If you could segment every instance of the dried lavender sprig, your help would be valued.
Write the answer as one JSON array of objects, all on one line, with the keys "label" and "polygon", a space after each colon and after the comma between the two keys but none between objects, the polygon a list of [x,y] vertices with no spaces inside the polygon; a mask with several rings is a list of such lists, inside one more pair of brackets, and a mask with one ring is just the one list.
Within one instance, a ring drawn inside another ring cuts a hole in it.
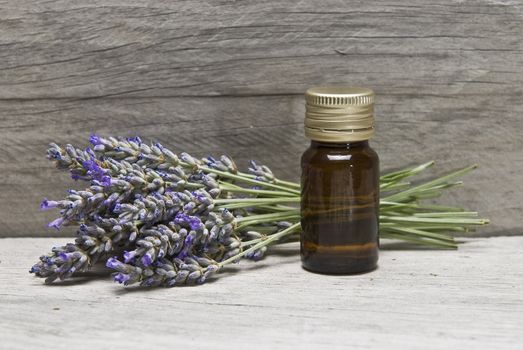
[{"label": "dried lavender sprig", "polygon": [[242,257],[263,247],[265,247],[274,242],[286,236],[292,235],[300,230],[300,223],[295,223],[287,228],[275,234],[269,236],[264,240],[254,245],[247,249],[240,252],[234,256],[219,262],[217,266],[222,267],[228,264],[236,261]]},{"label": "dried lavender sprig", "polygon": [[[185,153],[181,154],[182,162],[174,153],[157,143],[149,147],[140,141],[139,145],[134,138],[124,140],[111,138],[105,139],[93,135],[95,148],[99,154],[99,159],[95,158],[95,152],[88,148],[84,151],[75,148],[69,144],[62,148],[52,142],[48,151],[48,158],[54,161],[59,169],[68,169],[71,173],[72,178],[76,180],[81,179],[87,181],[94,179],[108,185],[108,174],[115,176],[123,172],[119,163],[129,166],[133,164],[153,169],[165,179],[169,178],[172,174],[177,175],[183,171],[181,165],[189,174],[200,173],[208,174],[198,183],[188,182],[189,176],[170,180],[180,185],[195,188],[204,186],[219,187],[209,175],[213,176],[217,175],[242,179],[252,184],[263,185],[260,180],[253,179],[255,176],[238,172],[235,164],[228,156],[221,156],[220,161],[210,157],[204,158],[203,163],[210,168],[204,167],[200,161]],[[258,196],[269,195],[284,195],[290,193],[286,190],[272,191],[252,189],[245,189],[237,186],[231,187],[227,186],[227,190],[231,192],[241,192],[254,194]],[[291,190],[293,195],[299,193],[295,190]]]},{"label": "dried lavender sprig", "polygon": [[[96,180],[107,186],[110,186],[109,176],[131,180],[138,184],[143,183],[139,178],[144,176],[143,171],[144,167],[131,157],[116,160],[110,157],[97,157],[93,149],[87,148],[83,151],[68,144],[63,148],[54,143],[51,143],[48,152],[48,159],[54,161],[57,168],[70,171],[72,178],[76,180],[80,179],[86,181]],[[174,183],[185,182],[184,185],[193,188],[204,187],[203,183],[197,184],[186,181],[193,172],[186,173],[188,169],[184,169],[175,163],[164,169],[160,167],[153,168],[148,168],[150,174],[157,178]]]},{"label": "dried lavender sprig", "polygon": [[[163,146],[159,143],[154,143],[150,146],[145,145],[140,138],[129,138],[125,139],[112,137],[108,138],[104,138],[93,134],[90,138],[90,142],[94,145],[94,149],[97,153],[117,159],[123,158],[129,161],[135,161],[141,165],[153,168],[159,167],[163,168],[168,167],[169,163],[186,165],[193,169],[199,168],[207,172],[215,173],[220,172],[222,176],[229,177],[226,173],[237,175],[244,179],[251,179],[263,177],[265,182],[272,183],[276,185],[280,184],[294,188],[299,188],[299,185],[275,178],[269,168],[265,166],[260,166],[253,162],[249,170],[250,174],[239,172],[235,162],[228,156],[222,155],[219,160],[210,156],[201,160],[192,157],[186,153],[182,153],[179,158],[174,153]],[[202,162],[207,167],[201,167]],[[255,184],[262,185],[259,181]],[[239,177],[234,177],[237,181]]]},{"label": "dried lavender sprig", "polygon": [[[208,278],[222,267],[228,264],[238,261],[241,257],[246,256],[253,260],[259,260],[263,255],[267,249],[268,245],[275,241],[291,234],[299,230],[299,224],[294,224],[279,232],[270,236],[260,237],[256,244],[252,247],[242,252],[240,241],[234,241],[228,246],[229,252],[224,255],[222,259],[212,259],[205,257],[195,255],[181,259],[177,258],[171,259],[162,257],[153,262],[144,264],[143,260],[130,259],[124,263],[121,262],[115,257],[108,260],[106,266],[113,269],[118,270],[113,275],[114,281],[128,285],[138,283],[143,286],[170,286],[185,284],[200,284],[205,282]],[[248,236],[253,237],[253,231]]]},{"label": "dried lavender sprig", "polygon": [[68,244],[61,247],[54,247],[49,255],[42,255],[39,262],[32,266],[30,273],[34,273],[36,276],[46,278],[45,283],[50,283],[57,279],[63,280],[70,277],[76,272],[84,272],[89,267],[90,261],[88,254],[84,251],[74,244]]},{"label": "dried lavender sprig", "polygon": [[143,268],[129,264],[122,263],[115,258],[111,258],[107,261],[106,266],[117,271],[113,276],[114,280],[125,285],[130,285],[138,283],[142,286],[154,287],[155,286],[162,286],[171,287],[175,285],[182,285],[199,284],[203,283],[219,269],[218,265],[210,259],[188,257],[184,259],[170,259],[162,258],[157,261],[154,266]]},{"label": "dried lavender sprig", "polygon": [[104,183],[107,181],[107,170],[98,166],[98,161],[96,160],[96,156],[92,149],[88,148],[84,150],[76,148],[69,144],[62,148],[55,143],[51,143],[47,151],[47,159],[55,161],[57,168],[70,170],[71,176],[74,180],[79,180],[90,181],[94,179]]},{"label": "dried lavender sprig", "polygon": [[298,190],[300,189],[300,185],[296,183],[282,180],[275,177],[270,168],[265,165],[261,165],[257,164],[254,160],[250,160],[250,165],[248,169],[249,173],[255,177],[255,179],[259,179],[259,180],[289,187]]},{"label": "dried lavender sprig", "polygon": [[222,156],[219,162],[213,158],[205,158],[201,161],[184,152],[178,157],[171,151],[158,143],[149,146],[144,143],[136,144],[128,140],[113,138],[108,139],[95,135],[91,137],[91,142],[94,146],[94,151],[104,157],[109,157],[115,159],[125,159],[131,161],[136,161],[137,164],[153,168],[159,167],[164,169],[172,165],[176,166],[178,165],[194,170],[198,169],[208,174],[215,174],[222,177],[246,183],[257,186],[265,187],[295,194],[299,194],[299,191],[288,187],[254,179],[250,176],[238,173],[236,166],[230,157]]},{"label": "dried lavender sprig", "polygon": [[[109,210],[113,210],[115,206],[127,203],[135,197],[139,198],[151,206],[160,205],[166,201],[171,202],[176,198],[167,198],[161,194],[182,190],[186,188],[188,183],[181,179],[175,183],[168,180],[177,180],[172,178],[166,179],[156,172],[148,169],[144,170],[133,166],[120,164],[120,169],[118,177],[107,176],[107,184],[102,184],[96,180],[92,180],[93,185],[83,191],[70,191],[69,196],[63,201],[50,201],[46,199],[41,206],[43,210],[57,207],[61,209],[62,218],[56,220],[50,225],[57,228],[64,224],[79,222],[86,216],[94,212],[103,212]],[[198,181],[202,182],[194,193],[200,198],[218,196],[220,192],[212,181],[203,176]],[[200,201],[199,206],[205,205],[212,206],[211,201],[207,200],[206,204]],[[116,162],[112,160],[113,165],[117,168]],[[204,191],[207,187],[208,191]]]}]

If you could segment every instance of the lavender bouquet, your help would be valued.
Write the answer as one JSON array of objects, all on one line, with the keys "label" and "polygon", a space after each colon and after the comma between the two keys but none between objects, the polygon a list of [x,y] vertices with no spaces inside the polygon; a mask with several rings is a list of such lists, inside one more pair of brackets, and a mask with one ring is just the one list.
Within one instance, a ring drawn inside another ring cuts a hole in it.
[{"label": "lavender bouquet", "polygon": [[[186,153],[177,154],[158,143],[146,144],[139,138],[107,138],[93,135],[89,138],[92,146],[83,150],[68,144],[64,148],[52,142],[47,154],[59,169],[69,171],[73,179],[88,182],[86,190],[69,190],[65,199],[56,201],[44,199],[41,209],[59,209],[61,215],[48,225],[57,229],[70,224],[78,227],[75,242],[54,248],[31,268],[30,272],[50,283],[58,279],[64,280],[101,262],[115,271],[112,275],[115,281],[126,285],[139,284],[143,286],[168,286],[203,283],[227,264],[238,262],[242,258],[257,260],[263,258],[268,246],[299,238],[300,224],[299,202],[300,196],[299,184],[278,179],[268,167],[251,161],[247,173],[239,171],[232,159],[226,156],[197,159]],[[397,239],[428,246],[453,249],[458,246],[451,233],[467,231],[474,226],[487,224],[489,220],[477,218],[477,213],[458,208],[423,204],[422,200],[437,198],[443,190],[462,184],[457,179],[477,166],[471,166],[430,181],[414,186],[406,180],[431,166],[433,161],[419,166],[386,174],[380,177],[380,237]]]}]

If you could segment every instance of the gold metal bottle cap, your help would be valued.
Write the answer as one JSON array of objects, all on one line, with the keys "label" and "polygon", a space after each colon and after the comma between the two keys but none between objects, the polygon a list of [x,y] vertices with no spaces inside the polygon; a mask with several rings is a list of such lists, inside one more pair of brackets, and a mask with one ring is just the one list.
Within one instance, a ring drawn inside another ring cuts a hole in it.
[{"label": "gold metal bottle cap", "polygon": [[307,90],[305,94],[306,102],[305,131],[305,135],[312,140],[328,142],[350,142],[367,140],[373,136],[374,132],[374,119],[373,115],[374,97],[374,92],[366,88],[335,86],[326,86],[324,87],[314,87]]}]

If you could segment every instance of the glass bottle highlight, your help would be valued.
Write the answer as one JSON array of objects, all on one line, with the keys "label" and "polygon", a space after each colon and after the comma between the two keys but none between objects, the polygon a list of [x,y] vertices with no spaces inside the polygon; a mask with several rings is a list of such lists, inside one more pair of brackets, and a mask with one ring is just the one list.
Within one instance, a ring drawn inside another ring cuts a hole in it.
[{"label": "glass bottle highlight", "polygon": [[373,115],[374,93],[371,89],[348,87],[313,87],[305,93],[306,101],[305,135],[312,140],[310,146],[304,153],[301,160],[302,175],[301,180],[301,255],[303,268],[314,272],[338,274],[353,274],[372,270],[376,268],[378,259],[379,187],[379,162],[377,154],[369,145],[368,140],[374,135],[374,119]]}]

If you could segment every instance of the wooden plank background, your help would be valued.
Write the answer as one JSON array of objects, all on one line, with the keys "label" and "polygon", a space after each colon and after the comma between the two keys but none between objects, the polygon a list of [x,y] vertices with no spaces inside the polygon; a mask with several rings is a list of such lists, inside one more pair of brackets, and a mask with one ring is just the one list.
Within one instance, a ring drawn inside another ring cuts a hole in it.
[{"label": "wooden plank background", "polygon": [[377,92],[377,135],[373,142],[381,157],[382,168],[389,169],[435,159],[439,164],[435,174],[476,162],[482,167],[467,178],[465,187],[443,198],[448,202],[477,209],[494,223],[481,234],[523,234],[521,221],[523,176],[523,5],[518,1],[312,1],[144,1],[124,0],[102,1],[48,1],[2,0],[0,10],[0,236],[43,236],[65,234],[45,229],[45,224],[54,214],[39,212],[38,205],[43,197],[60,198],[71,185],[67,176],[56,172],[45,159],[46,145],[51,141],[86,146],[89,133],[139,135],[197,155],[228,153],[242,166],[252,157],[271,166],[276,174],[295,181],[299,178],[299,157],[308,144],[301,131],[304,111],[302,94],[307,87],[319,84],[347,84],[371,87]]}]

